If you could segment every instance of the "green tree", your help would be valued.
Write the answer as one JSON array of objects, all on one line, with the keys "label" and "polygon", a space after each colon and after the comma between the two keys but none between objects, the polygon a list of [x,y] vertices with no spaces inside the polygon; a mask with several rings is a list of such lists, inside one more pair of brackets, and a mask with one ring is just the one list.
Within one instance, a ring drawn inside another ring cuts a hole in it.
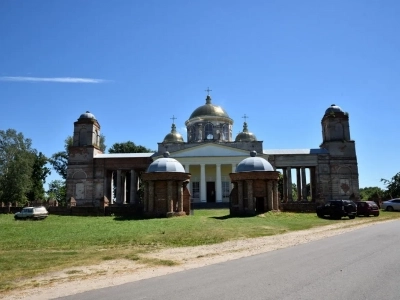
[{"label": "green tree", "polygon": [[35,152],[31,147],[32,143],[30,139],[24,138],[23,134],[13,129],[9,129],[6,131],[0,130],[0,201],[5,202],[14,202],[25,203],[27,200],[26,194],[31,190],[32,184],[32,177],[33,167],[35,160]]},{"label": "green tree", "polygon": [[53,199],[57,200],[60,205],[65,205],[66,203],[66,186],[65,181],[61,180],[54,180],[49,183],[49,188],[47,192],[49,199]]},{"label": "green tree", "polygon": [[29,201],[41,200],[45,198],[45,191],[43,186],[46,180],[46,177],[51,173],[50,169],[46,166],[48,162],[47,157],[41,152],[34,154],[34,162],[32,168],[32,173],[31,177],[32,185],[30,191],[26,194]]},{"label": "green tree", "polygon": [[360,194],[360,198],[363,200],[368,200],[372,199],[381,198],[384,196],[384,190],[378,187],[367,187],[363,188],[360,188],[359,190]]},{"label": "green tree", "polygon": [[381,183],[382,181],[386,186],[387,190],[385,192],[385,196],[389,198],[395,198],[400,197],[400,172],[393,176],[391,180],[383,179],[381,179]]},{"label": "green tree", "polygon": [[131,141],[126,141],[128,142],[118,143],[114,143],[108,151],[110,152],[108,153],[146,153],[153,152],[153,151],[145,147],[140,145],[136,145],[135,143]]}]

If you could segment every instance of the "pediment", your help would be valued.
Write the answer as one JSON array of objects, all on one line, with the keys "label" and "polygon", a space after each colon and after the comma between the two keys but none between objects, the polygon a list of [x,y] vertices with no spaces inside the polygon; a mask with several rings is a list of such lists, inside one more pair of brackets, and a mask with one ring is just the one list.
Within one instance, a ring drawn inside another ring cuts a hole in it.
[{"label": "pediment", "polygon": [[220,157],[245,156],[249,156],[249,151],[245,150],[237,149],[231,147],[227,147],[222,145],[217,145],[214,144],[210,145],[201,145],[194,147],[178,151],[171,153],[171,157],[175,158],[184,157]]}]

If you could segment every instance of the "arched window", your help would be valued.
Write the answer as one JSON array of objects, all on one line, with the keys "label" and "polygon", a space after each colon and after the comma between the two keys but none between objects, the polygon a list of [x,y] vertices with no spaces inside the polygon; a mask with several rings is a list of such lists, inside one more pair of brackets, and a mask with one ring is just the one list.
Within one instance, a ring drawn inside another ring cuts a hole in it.
[{"label": "arched window", "polygon": [[213,124],[209,123],[207,123],[204,128],[205,132],[205,139],[210,140],[214,139],[213,130]]},{"label": "arched window", "polygon": [[224,124],[222,128],[222,140],[227,141],[229,141],[229,126],[228,124]]},{"label": "arched window", "polygon": [[86,136],[86,132],[85,128],[82,128],[79,132],[79,146],[86,146],[87,144]]},{"label": "arched window", "polygon": [[98,146],[100,145],[100,136],[98,131],[96,129],[95,132],[95,145]]},{"label": "arched window", "polygon": [[344,139],[343,129],[343,125],[341,123],[337,123],[334,128],[333,137],[333,139],[337,140],[341,140]]},{"label": "arched window", "polygon": [[188,142],[191,142],[195,140],[195,128],[194,126],[190,126],[188,129]]}]

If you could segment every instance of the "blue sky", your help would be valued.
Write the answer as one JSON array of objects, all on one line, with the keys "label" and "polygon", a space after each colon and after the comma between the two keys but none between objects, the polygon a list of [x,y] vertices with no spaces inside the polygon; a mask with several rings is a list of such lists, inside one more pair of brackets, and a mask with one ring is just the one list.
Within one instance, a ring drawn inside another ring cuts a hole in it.
[{"label": "blue sky", "polygon": [[[400,145],[398,119],[400,108],[400,1],[343,0],[327,1],[232,1],[219,0],[185,1],[135,1],[80,1],[74,0],[40,1],[2,0],[0,6],[0,129],[13,128],[32,139],[34,147],[48,156],[63,149],[65,138],[73,133],[73,123],[87,109],[97,117],[108,146],[129,140],[152,149],[169,133],[173,114],[178,129],[186,139],[184,123],[195,109],[205,103],[206,89],[210,86],[213,103],[222,106],[234,121],[234,135],[242,130],[244,114],[248,115],[249,130],[264,142],[264,149],[293,149],[318,148],[322,140],[321,119],[326,109],[332,104],[338,105],[350,115],[351,138],[355,140],[359,165],[360,187],[383,186],[379,179],[389,179],[400,171],[399,154]],[[54,173],[48,180],[57,178]]]}]

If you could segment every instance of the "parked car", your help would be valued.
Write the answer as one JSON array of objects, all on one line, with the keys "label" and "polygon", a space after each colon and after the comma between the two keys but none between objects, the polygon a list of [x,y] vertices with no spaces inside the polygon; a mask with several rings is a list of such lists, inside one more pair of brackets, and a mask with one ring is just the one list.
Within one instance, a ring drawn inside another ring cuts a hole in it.
[{"label": "parked car", "polygon": [[46,208],[42,206],[38,207],[24,207],[21,212],[19,212],[15,213],[14,217],[16,220],[23,219],[31,219],[35,220],[44,219],[48,216],[48,212]]},{"label": "parked car", "polygon": [[326,204],[319,206],[316,208],[317,216],[321,218],[325,217],[329,216],[328,217],[336,219],[340,219],[343,217],[348,217],[353,220],[356,216],[357,212],[357,206],[353,201],[347,200],[331,200],[326,203]]},{"label": "parked car", "polygon": [[400,210],[400,198],[397,198],[382,202],[381,209],[389,211]]},{"label": "parked car", "polygon": [[377,204],[375,202],[371,201],[358,201],[357,203],[356,201],[357,207],[357,216],[361,216],[359,215],[366,216],[371,216],[369,215],[379,216],[379,208]]}]

